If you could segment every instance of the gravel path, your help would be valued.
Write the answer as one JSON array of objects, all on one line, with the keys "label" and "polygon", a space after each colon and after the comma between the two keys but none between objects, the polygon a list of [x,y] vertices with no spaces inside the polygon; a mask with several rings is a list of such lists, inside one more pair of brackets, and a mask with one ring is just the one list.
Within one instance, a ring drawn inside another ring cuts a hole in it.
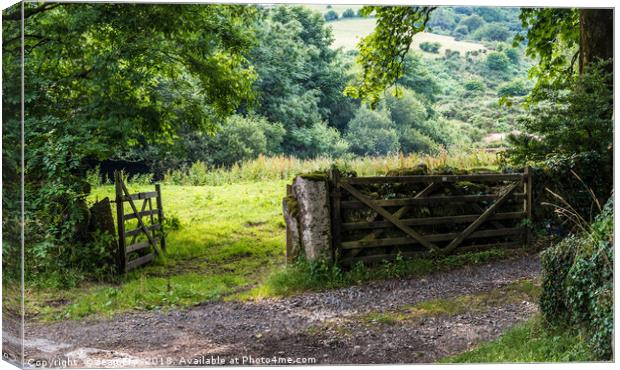
[{"label": "gravel path", "polygon": [[252,360],[264,363],[274,360],[325,363],[395,363],[432,362],[444,356],[464,351],[481,342],[497,337],[507,328],[533,315],[537,310],[535,302],[505,303],[486,311],[457,315],[420,318],[397,325],[378,324],[372,325],[358,319],[362,314],[393,309],[435,298],[447,298],[499,289],[516,280],[537,278],[541,272],[538,257],[533,255],[445,272],[418,278],[392,280],[280,299],[267,299],[254,302],[212,302],[180,311],[127,313],[107,320],[67,321],[50,324],[27,324],[26,358],[47,361],[39,363],[47,367],[57,365],[100,367],[167,365],[208,365],[214,362],[238,360],[237,364],[248,364]]}]

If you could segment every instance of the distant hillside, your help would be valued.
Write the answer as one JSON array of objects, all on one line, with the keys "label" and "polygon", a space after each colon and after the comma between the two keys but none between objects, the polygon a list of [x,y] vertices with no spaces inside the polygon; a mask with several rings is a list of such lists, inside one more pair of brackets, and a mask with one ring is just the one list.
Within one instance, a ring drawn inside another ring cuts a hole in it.
[{"label": "distant hillside", "polygon": [[[487,48],[483,45],[478,43],[462,41],[457,41],[453,36],[439,35],[425,32],[414,36],[411,50],[423,52],[425,56],[436,58],[443,56],[446,50],[458,51],[463,55],[469,51],[482,51]],[[328,26],[332,28],[335,40],[332,45],[333,48],[342,48],[345,50],[354,50],[358,42],[373,31],[375,26],[375,20],[372,18],[354,18],[329,22]],[[424,52],[418,47],[422,42],[437,42],[441,45],[437,53],[432,53]]]}]

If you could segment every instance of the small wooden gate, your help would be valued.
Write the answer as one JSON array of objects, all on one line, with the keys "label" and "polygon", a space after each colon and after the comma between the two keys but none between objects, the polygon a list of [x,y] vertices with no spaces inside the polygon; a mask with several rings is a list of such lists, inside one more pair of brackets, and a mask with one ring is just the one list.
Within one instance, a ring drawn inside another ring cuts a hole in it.
[{"label": "small wooden gate", "polygon": [[[127,188],[120,174],[116,171],[114,175],[115,182],[117,217],[118,247],[118,269],[121,274],[151,262],[155,255],[165,251],[166,245],[163,230],[163,223],[164,219],[160,185],[156,183],[154,192],[144,192],[131,194]],[[126,224],[135,218],[136,222],[132,229],[126,230]],[[125,203],[128,203],[130,209],[129,213],[125,214]],[[142,201],[139,211],[137,204]],[[155,202],[155,208],[153,204],[153,198]]]},{"label": "small wooden gate", "polygon": [[527,168],[524,173],[501,174],[497,173],[487,173],[460,175],[427,175],[364,177],[344,177],[335,169],[330,174],[333,249],[337,263],[346,265],[360,261],[368,262],[392,259],[396,256],[443,255],[461,251],[483,250],[496,247],[513,248],[528,244],[529,230],[524,223],[524,219],[531,219],[531,177]]}]

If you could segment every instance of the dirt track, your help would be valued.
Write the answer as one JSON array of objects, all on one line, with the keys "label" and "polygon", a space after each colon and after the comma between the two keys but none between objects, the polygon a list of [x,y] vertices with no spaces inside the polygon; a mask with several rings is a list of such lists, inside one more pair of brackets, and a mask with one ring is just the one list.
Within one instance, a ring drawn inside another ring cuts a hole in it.
[{"label": "dirt track", "polygon": [[534,302],[503,302],[482,311],[425,317],[394,323],[371,323],[360,318],[371,312],[384,312],[436,298],[448,298],[499,289],[516,280],[537,278],[540,272],[537,256],[527,256],[418,278],[394,280],[280,299],[271,299],[254,302],[211,302],[185,310],[166,312],[144,312],[119,315],[110,320],[69,321],[47,324],[26,323],[26,361],[43,360],[33,365],[91,367],[198,365],[209,365],[214,361],[231,361],[237,358],[238,364],[249,364],[250,358],[259,361],[273,361],[274,356],[285,361],[307,361],[319,363],[427,363],[471,348],[477,344],[497,337],[507,328],[533,315],[538,309]]}]

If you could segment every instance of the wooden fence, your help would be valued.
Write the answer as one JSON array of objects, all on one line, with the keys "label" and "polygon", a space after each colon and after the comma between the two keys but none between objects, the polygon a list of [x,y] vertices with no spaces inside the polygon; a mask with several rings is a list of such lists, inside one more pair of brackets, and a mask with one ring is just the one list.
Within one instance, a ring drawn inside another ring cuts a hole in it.
[{"label": "wooden fence", "polygon": [[[165,251],[166,245],[163,230],[163,218],[164,220],[160,185],[156,183],[154,192],[144,192],[132,194],[128,190],[119,173],[115,172],[115,183],[117,216],[118,250],[118,269],[121,274],[153,261],[155,255]],[[132,219],[136,221],[131,229],[126,229],[127,223],[133,223]],[[129,204],[129,213],[125,213],[125,204]],[[137,204],[142,201],[139,211]],[[155,208],[152,204],[155,199]]]},{"label": "wooden fence", "polygon": [[347,265],[360,261],[368,262],[392,259],[399,254],[403,256],[414,256],[434,254],[447,254],[463,251],[482,250],[492,248],[514,248],[527,244],[530,235],[523,219],[531,219],[531,193],[532,181],[528,168],[522,173],[503,174],[489,173],[458,175],[425,175],[370,177],[344,177],[335,169],[330,174],[332,230],[332,245],[337,263]]}]

